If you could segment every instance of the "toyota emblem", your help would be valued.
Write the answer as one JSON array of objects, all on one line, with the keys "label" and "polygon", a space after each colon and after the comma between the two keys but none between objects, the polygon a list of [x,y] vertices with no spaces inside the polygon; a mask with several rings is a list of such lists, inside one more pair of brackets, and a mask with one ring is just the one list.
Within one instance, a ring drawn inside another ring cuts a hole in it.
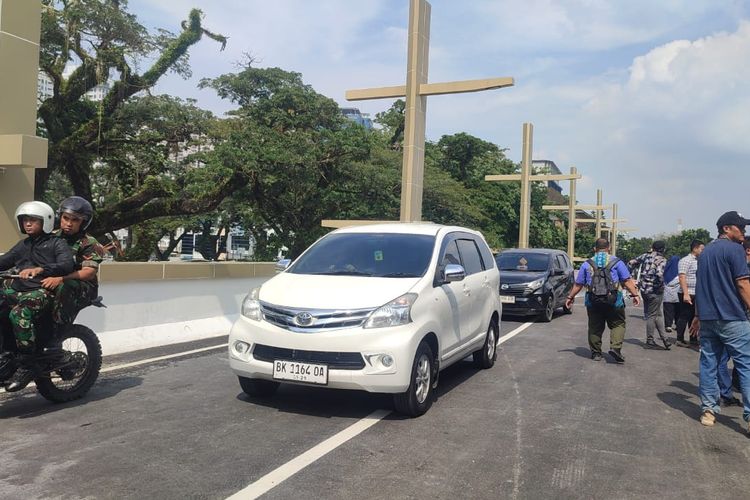
[{"label": "toyota emblem", "polygon": [[506,290],[510,287],[509,286],[508,284],[502,284],[501,287],[501,289]]},{"label": "toyota emblem", "polygon": [[313,321],[313,317],[310,313],[306,312],[302,312],[297,314],[294,318],[294,322],[299,326],[307,326],[311,325]]}]

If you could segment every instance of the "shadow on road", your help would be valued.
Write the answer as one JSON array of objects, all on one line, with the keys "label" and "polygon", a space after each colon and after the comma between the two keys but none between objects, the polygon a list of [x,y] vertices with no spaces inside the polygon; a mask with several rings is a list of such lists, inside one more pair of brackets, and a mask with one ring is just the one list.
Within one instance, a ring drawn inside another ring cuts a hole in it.
[{"label": "shadow on road", "polygon": [[122,377],[115,379],[109,379],[97,381],[88,394],[82,398],[72,402],[56,404],[48,401],[38,394],[35,389],[29,389],[13,394],[4,394],[0,399],[0,419],[20,418],[18,419],[32,418],[47,414],[85,405],[97,401],[106,399],[115,396],[121,392],[142,385],[142,377]]},{"label": "shadow on road", "polygon": [[[251,397],[242,392],[237,395],[237,399],[242,402],[276,409],[279,411],[326,418],[338,417],[343,418],[354,418],[358,419],[378,409],[393,409],[392,394],[370,393],[363,391],[331,389],[322,387],[310,387],[287,384],[282,384],[276,394],[270,398]],[[469,361],[464,360],[440,372],[438,387],[433,393],[434,403],[480,371]],[[400,419],[400,415],[390,415],[389,418]]]},{"label": "shadow on road", "polygon": [[572,349],[561,349],[556,352],[569,352],[583,358],[590,359],[591,357],[591,351],[587,348],[579,346]]}]

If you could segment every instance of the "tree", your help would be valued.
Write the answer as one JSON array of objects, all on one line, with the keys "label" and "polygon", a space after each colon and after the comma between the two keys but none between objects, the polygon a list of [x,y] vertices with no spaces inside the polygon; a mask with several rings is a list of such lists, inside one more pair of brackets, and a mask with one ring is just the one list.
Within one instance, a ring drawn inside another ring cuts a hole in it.
[{"label": "tree", "polygon": [[228,124],[230,130],[227,140],[217,146],[212,156],[216,162],[234,170],[244,170],[247,174],[246,186],[233,196],[235,202],[242,200],[253,207],[247,227],[258,241],[265,241],[264,235],[275,234],[285,242],[291,256],[296,256],[312,242],[327,231],[319,225],[322,219],[340,216],[341,194],[357,173],[356,162],[365,160],[369,154],[370,144],[366,130],[347,121],[334,101],[319,94],[303,82],[300,74],[276,68],[255,68],[249,63],[241,72],[202,81],[201,86],[213,88],[220,96],[239,105]]},{"label": "tree", "polygon": [[[210,32],[203,27],[201,10],[193,9],[178,36],[161,29],[156,35],[150,34],[127,9],[127,0],[43,0],[40,67],[53,81],[53,95],[40,104],[41,134],[49,139],[49,168],[36,170],[36,198],[43,198],[51,177],[63,172],[75,193],[98,204],[92,182],[96,165],[106,164],[111,160],[118,164],[111,168],[132,167],[141,159],[122,154],[122,145],[137,146],[135,138],[125,139],[120,131],[129,127],[122,121],[128,117],[128,110],[123,109],[136,94],[149,91],[168,70],[189,76],[188,49],[205,36],[220,42],[223,50],[227,38]],[[127,194],[113,203],[98,207],[92,231],[99,234],[160,216],[202,213],[216,207],[221,200],[244,182],[244,176],[226,171],[216,179],[216,185],[197,199],[188,198],[153,177],[147,176]],[[114,77],[114,82],[102,102],[94,103],[85,98],[86,92]],[[65,76],[65,68],[72,60],[80,63],[69,76]],[[154,61],[140,74],[137,68],[150,60]],[[152,137],[147,139],[147,144],[154,144]]]}]

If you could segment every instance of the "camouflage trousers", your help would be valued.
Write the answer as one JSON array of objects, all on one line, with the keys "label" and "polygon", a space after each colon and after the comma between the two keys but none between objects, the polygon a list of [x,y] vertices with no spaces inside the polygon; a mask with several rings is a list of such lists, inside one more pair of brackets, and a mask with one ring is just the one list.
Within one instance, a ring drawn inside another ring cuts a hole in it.
[{"label": "camouflage trousers", "polygon": [[37,336],[34,323],[36,319],[48,311],[52,300],[52,294],[44,289],[21,292],[15,290],[9,286],[3,286],[0,290],[0,311],[7,312],[13,331],[19,352],[33,352]]},{"label": "camouflage trousers", "polygon": [[52,317],[56,324],[73,324],[79,311],[90,305],[92,301],[96,298],[98,291],[97,285],[93,282],[77,280],[69,280],[65,281],[54,290],[55,295],[52,310]]}]

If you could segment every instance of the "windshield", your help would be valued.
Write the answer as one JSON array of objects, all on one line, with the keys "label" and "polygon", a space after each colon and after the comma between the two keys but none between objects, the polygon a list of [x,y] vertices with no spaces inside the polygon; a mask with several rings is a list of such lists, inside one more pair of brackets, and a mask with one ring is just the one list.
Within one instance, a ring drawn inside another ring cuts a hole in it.
[{"label": "windshield", "polygon": [[435,237],[430,235],[422,235],[391,233],[345,233],[329,235],[320,240],[296,261],[288,272],[297,274],[341,275],[404,278],[420,277],[425,274],[432,256]]},{"label": "windshield", "polygon": [[549,255],[544,254],[528,253],[513,252],[511,253],[502,253],[496,258],[498,266],[501,271],[510,271],[539,272],[546,271],[548,268]]}]

